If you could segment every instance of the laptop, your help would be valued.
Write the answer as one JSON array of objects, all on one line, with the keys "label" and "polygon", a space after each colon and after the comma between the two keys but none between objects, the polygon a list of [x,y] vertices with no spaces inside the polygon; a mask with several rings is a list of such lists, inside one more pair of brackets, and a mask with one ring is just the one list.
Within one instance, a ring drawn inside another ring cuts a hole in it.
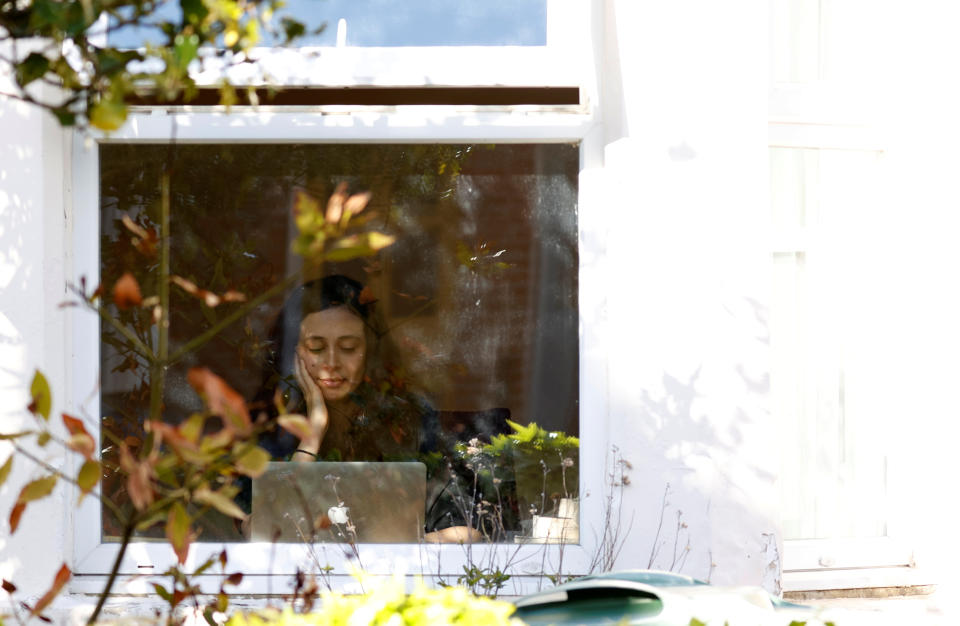
[{"label": "laptop", "polygon": [[419,462],[270,462],[264,474],[253,480],[251,519],[251,541],[293,543],[341,542],[354,543],[417,543],[423,539],[426,492],[426,466]]}]

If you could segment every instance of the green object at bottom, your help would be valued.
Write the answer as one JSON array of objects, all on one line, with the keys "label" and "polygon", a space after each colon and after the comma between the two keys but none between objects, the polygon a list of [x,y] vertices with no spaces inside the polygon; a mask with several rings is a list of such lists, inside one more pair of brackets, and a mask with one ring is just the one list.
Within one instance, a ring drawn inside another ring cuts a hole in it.
[{"label": "green object at bottom", "polygon": [[659,599],[649,598],[633,598],[627,597],[617,598],[602,597],[591,599],[584,599],[576,602],[558,603],[518,608],[514,616],[519,618],[531,626],[554,624],[578,624],[586,626],[642,623],[647,624],[657,624],[649,620],[662,612],[662,603]]}]

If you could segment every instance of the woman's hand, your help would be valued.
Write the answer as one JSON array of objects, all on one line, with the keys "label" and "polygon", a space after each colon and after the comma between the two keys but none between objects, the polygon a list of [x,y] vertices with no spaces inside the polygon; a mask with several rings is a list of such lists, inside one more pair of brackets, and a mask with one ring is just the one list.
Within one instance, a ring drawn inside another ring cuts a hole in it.
[{"label": "woman's hand", "polygon": [[307,407],[307,418],[312,430],[312,436],[308,439],[302,439],[297,449],[310,454],[298,452],[291,457],[293,461],[314,461],[319,450],[329,424],[329,414],[323,397],[322,390],[309,374],[299,348],[295,357],[294,372],[296,380],[304,396]]},{"label": "woman's hand", "polygon": [[440,530],[426,533],[424,539],[426,543],[456,543],[463,544],[480,542],[484,536],[477,530],[467,526],[453,526]]}]

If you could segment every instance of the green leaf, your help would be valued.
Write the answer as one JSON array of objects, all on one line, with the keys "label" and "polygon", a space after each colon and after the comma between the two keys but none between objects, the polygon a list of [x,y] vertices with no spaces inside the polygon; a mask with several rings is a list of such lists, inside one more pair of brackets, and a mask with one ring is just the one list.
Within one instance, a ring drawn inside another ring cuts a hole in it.
[{"label": "green leaf", "polygon": [[196,25],[200,25],[209,13],[209,11],[202,0],[180,0],[180,4],[185,22]]},{"label": "green leaf", "polygon": [[185,563],[188,553],[190,544],[192,539],[190,529],[190,518],[183,506],[180,502],[174,502],[169,511],[166,527],[166,536],[171,546],[177,554],[178,560],[181,565]]},{"label": "green leaf", "polygon": [[42,416],[44,420],[48,420],[51,408],[52,402],[51,394],[49,385],[43,374],[38,369],[35,374],[30,386],[30,390],[32,401],[28,408],[35,414]]},{"label": "green leaf", "polygon": [[165,511],[161,510],[158,510],[148,516],[136,525],[136,530],[137,530],[142,532],[151,528],[162,521],[165,516]]},{"label": "green leaf", "polygon": [[57,475],[51,475],[46,477],[32,481],[23,487],[17,501],[19,503],[27,503],[44,497],[50,494],[56,485],[57,479]]},{"label": "green leaf", "polygon": [[0,486],[2,486],[10,474],[12,469],[13,454],[11,454],[8,458],[6,462],[0,467]]},{"label": "green leaf", "polygon": [[193,572],[192,576],[197,576],[202,574],[211,567],[217,562],[217,557],[210,557]]},{"label": "green leaf", "polygon": [[172,599],[172,595],[166,588],[161,585],[157,583],[152,583],[153,586],[157,594],[166,602],[170,603]]},{"label": "green leaf", "polygon": [[51,438],[51,434],[47,431],[42,431],[38,436],[36,442],[38,446],[43,447],[49,442]]},{"label": "green leaf", "polygon": [[271,458],[270,454],[261,448],[254,446],[236,458],[235,464],[238,472],[253,478],[260,476],[266,470],[267,465]]},{"label": "green leaf", "polygon": [[380,250],[393,244],[397,237],[373,231],[341,238],[335,242],[325,256],[326,260],[336,262],[345,261],[361,257],[371,256]]},{"label": "green leaf", "polygon": [[15,76],[18,84],[23,87],[44,76],[50,70],[50,62],[44,55],[34,52],[27,56],[24,60],[15,66]]},{"label": "green leaf", "polygon": [[174,59],[181,72],[186,70],[190,62],[196,59],[200,41],[196,34],[186,35],[180,34],[175,37],[173,49]]},{"label": "green leaf", "polygon": [[285,16],[280,19],[281,27],[284,32],[284,45],[289,45],[292,41],[305,35],[306,31],[305,25],[301,22]]},{"label": "green leaf", "polygon": [[238,519],[242,519],[246,517],[245,513],[234,501],[231,496],[226,495],[222,492],[215,492],[207,488],[201,488],[194,492],[193,496],[193,500],[198,503],[210,506],[224,514]]},{"label": "green leaf", "polygon": [[126,120],[127,114],[127,108],[125,103],[116,97],[106,96],[94,104],[88,114],[89,121],[95,127],[105,131],[113,131],[118,129],[123,125]]},{"label": "green leaf", "polygon": [[72,126],[76,123],[76,115],[65,107],[60,107],[50,110],[56,117],[61,125],[65,127]]},{"label": "green leaf", "polygon": [[132,50],[118,50],[114,48],[101,49],[96,51],[96,63],[100,73],[108,76],[116,74],[123,71],[131,60],[142,60],[143,56],[139,52]]},{"label": "green leaf", "polygon": [[94,460],[88,460],[82,465],[77,477],[77,482],[81,490],[83,495],[89,493],[95,486],[100,479],[101,475],[101,468],[100,463]]}]

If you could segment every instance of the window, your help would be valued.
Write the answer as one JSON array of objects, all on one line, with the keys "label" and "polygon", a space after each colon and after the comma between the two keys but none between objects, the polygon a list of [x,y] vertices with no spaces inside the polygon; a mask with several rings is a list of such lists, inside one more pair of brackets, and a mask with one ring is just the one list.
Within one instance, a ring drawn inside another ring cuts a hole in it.
[{"label": "window", "polygon": [[911,215],[890,200],[902,176],[904,155],[891,140],[891,120],[880,117],[878,94],[892,85],[890,66],[909,65],[907,56],[888,58],[894,52],[884,43],[890,32],[904,32],[888,9],[875,3],[779,0],[771,6],[771,49],[769,122],[772,246],[774,275],[770,325],[772,354],[771,393],[773,416],[782,433],[781,509],[784,534],[784,590],[798,590],[929,584],[928,573],[914,567],[915,530],[907,518],[909,471],[895,440],[903,404],[905,369],[896,344],[910,334],[896,290],[909,266],[894,243]]},{"label": "window", "polygon": [[[178,154],[193,164],[208,156],[252,161],[269,154],[280,160],[260,171],[248,167],[241,178],[257,192],[245,195],[228,180],[213,182],[227,193],[214,201],[230,205],[233,229],[248,236],[247,241],[209,224],[196,228],[203,237],[214,236],[236,254],[251,242],[275,266],[241,278],[254,281],[296,270],[300,258],[289,253],[291,203],[301,190],[323,202],[335,180],[372,193],[369,215],[398,218],[382,227],[399,237],[379,271],[358,260],[327,270],[358,276],[376,292],[378,312],[406,338],[398,343],[433,412],[448,422],[490,411],[499,419],[537,414],[547,427],[577,433],[580,413],[605,411],[604,380],[598,328],[591,321],[599,314],[600,256],[581,257],[585,237],[597,242],[604,227],[599,213],[581,212],[602,153],[595,129],[596,92],[592,40],[583,24],[592,23],[591,4],[532,0],[510,7],[521,19],[502,20],[473,39],[431,39],[397,30],[381,39],[364,36],[362,16],[325,14],[328,32],[296,49],[260,48],[254,53],[259,62],[230,69],[235,84],[286,86],[285,100],[271,101],[261,94],[259,109],[234,108],[228,116],[205,100],[192,107],[153,107],[146,98],[125,127],[110,137],[96,137],[92,154],[80,139],[74,143],[73,275],[92,277],[111,264],[108,239],[118,235],[111,211],[136,208],[146,221],[155,189],[144,168],[136,167],[128,180],[118,173],[125,157],[155,161],[175,136]],[[99,415],[99,401],[123,405],[124,390],[136,386],[137,374],[124,369],[124,357],[100,346],[101,324],[82,315],[73,316],[74,404]],[[213,541],[194,543],[188,563],[199,563],[225,545],[231,559],[251,574],[290,573],[305,566],[304,545]],[[92,577],[75,579],[77,591],[108,572],[117,549],[97,507],[85,501],[79,510],[75,535],[76,571]],[[442,546],[430,551],[415,544],[381,546],[369,552],[363,564],[368,571],[388,573],[405,560],[410,570],[460,574],[465,560],[458,546]],[[457,183],[450,170],[428,172],[438,182],[445,180],[445,196],[425,183],[428,173],[396,158],[388,170],[371,171],[369,159],[451,154],[467,155]],[[143,537],[127,555],[120,572],[129,575],[163,571],[175,556],[164,546]],[[547,548],[546,560],[562,564],[565,571],[586,571],[595,538],[584,532],[579,543]],[[226,280],[243,272],[190,259],[187,240],[176,269],[201,284],[204,269],[217,278],[216,289],[230,289]],[[208,311],[173,287],[173,297],[187,303],[185,324],[203,324],[229,310],[222,306]],[[511,570],[519,586],[534,560],[542,562],[541,546],[519,546]],[[251,337],[268,330],[284,299],[278,296],[250,318]],[[604,459],[598,437],[583,432],[578,463],[600,467]],[[195,74],[202,95],[221,81],[222,69],[212,57]],[[602,494],[602,475],[584,472],[574,479],[580,494]],[[231,375],[230,383],[250,395],[264,376],[248,358],[254,376]],[[247,576],[240,592],[269,593],[269,576]],[[484,310],[497,312],[501,334],[483,339]],[[200,183],[182,206],[199,206],[217,194]],[[124,198],[101,190],[101,182],[112,180],[134,192]],[[167,399],[169,407],[188,412],[194,393]],[[346,572],[347,557],[336,549],[325,552],[338,572]],[[526,327],[536,329],[520,351],[507,347]],[[491,557],[508,546],[488,543],[473,549]],[[601,521],[587,508],[579,521],[586,527],[599,527]],[[520,378],[501,377],[490,369],[524,370]],[[253,223],[271,210],[280,209],[265,228]],[[472,283],[457,274],[472,264],[478,276]],[[207,163],[185,177],[215,176]],[[480,8],[487,17],[499,15],[499,3]],[[135,592],[147,583],[130,577],[126,589]],[[500,274],[515,270],[524,279],[499,281]],[[481,354],[464,355],[470,341],[481,344]],[[247,327],[243,322],[231,331],[243,342]],[[449,333],[438,343],[428,336],[439,328]],[[103,356],[104,384],[99,388],[99,357]],[[414,2],[409,11],[438,11]],[[290,172],[278,172],[279,163],[296,163]],[[531,532],[521,525],[510,540]],[[403,273],[402,266],[428,269]],[[363,98],[338,99],[338,92]]]},{"label": "window", "polygon": [[[77,141],[73,158],[76,214],[73,223],[76,276],[97,276],[110,261],[111,240],[119,239],[114,210],[146,219],[157,188],[147,173],[165,153],[175,120],[178,154],[198,170],[185,173],[196,180],[191,192],[176,200],[206,213],[209,199],[230,214],[231,229],[197,221],[193,231],[173,235],[185,239],[175,270],[202,284],[205,276],[224,276],[215,288],[228,290],[227,276],[238,276],[237,269],[189,258],[190,238],[199,235],[226,243],[207,253],[242,255],[244,241],[259,241],[255,253],[268,256],[278,276],[294,268],[299,258],[289,253],[291,203],[297,190],[321,198],[337,180],[372,192],[369,216],[397,218],[387,226],[400,237],[389,258],[397,269],[382,265],[378,280],[366,279],[369,261],[352,261],[336,270],[362,277],[375,288],[386,317],[407,320],[394,330],[412,340],[402,345],[428,391],[433,408],[453,419],[462,413],[509,407],[512,418],[536,414],[553,429],[576,431],[580,412],[603,410],[603,396],[585,391],[584,379],[602,389],[595,325],[581,303],[600,283],[598,257],[580,258],[584,233],[599,232],[603,220],[581,213],[587,171],[598,158],[598,145],[588,132],[594,122],[578,108],[524,112],[448,107],[400,107],[389,112],[354,107],[348,116],[340,110],[309,112],[142,112],[113,137],[98,139],[92,152]],[[252,574],[285,574],[310,566],[303,543],[235,542],[194,543],[188,567],[227,546],[231,561]],[[459,546],[426,547],[411,543],[364,550],[366,569],[389,574],[400,561],[410,570],[459,574],[465,557]],[[78,511],[75,538],[77,571],[92,575],[75,583],[80,591],[108,572],[117,544],[101,534],[101,510],[86,500]],[[89,356],[101,354],[99,321],[74,312],[74,403],[97,415],[98,363]],[[144,538],[128,552],[120,573],[131,575],[163,571],[175,556],[166,546]],[[108,373],[124,360],[104,347],[104,403],[115,403],[124,385],[135,386],[137,375],[128,371]],[[594,538],[583,532],[579,543],[563,546],[563,570],[586,571]],[[518,556],[511,567],[522,589],[524,567],[542,560],[543,543],[510,547]],[[265,164],[225,180],[202,168],[227,159]],[[603,466],[602,445],[589,433],[582,433],[579,465]],[[175,298],[188,305],[182,313],[199,325],[228,309],[206,310],[172,286]],[[280,297],[250,319],[253,336],[265,330],[282,301]],[[580,494],[602,493],[602,475],[584,472],[574,479]],[[487,302],[497,314],[496,326],[505,330],[495,340],[479,336]],[[507,344],[531,322],[543,327],[518,352]],[[238,374],[229,381],[249,395],[263,377],[251,360],[253,380]],[[269,576],[250,576],[241,592],[268,593]],[[328,545],[323,557],[340,572],[346,572],[347,556]],[[521,369],[527,365],[523,380],[489,372],[486,368]],[[488,351],[467,359],[461,342],[470,340]],[[458,155],[462,162],[458,177],[438,166]],[[499,279],[515,270],[529,275],[519,284]],[[420,170],[400,156],[420,158],[436,167]],[[393,171],[372,169],[370,159],[393,162]],[[586,509],[579,520],[584,527],[601,523]],[[560,563],[559,546],[548,546],[547,562]],[[135,592],[147,583],[135,577],[127,580],[125,589]],[[446,324],[450,332],[437,344],[429,335]],[[495,544],[473,546],[480,553],[500,554]],[[135,191],[129,194],[101,188],[102,182]],[[243,341],[247,324],[241,323],[231,330]],[[539,289],[534,276],[562,289]],[[417,247],[429,237],[438,237],[439,245]],[[263,280],[253,269],[243,280]],[[180,410],[195,402],[192,390]],[[460,319],[461,311],[469,312],[469,324]],[[455,308],[434,307],[440,300]],[[423,271],[402,272],[403,265]],[[217,200],[214,186],[225,191]],[[123,161],[137,159],[136,168]]]},{"label": "window", "polygon": [[[169,157],[175,170],[171,180],[171,299],[170,354],[175,354],[239,304],[205,302],[192,291],[195,284],[220,294],[238,292],[253,298],[302,268],[303,259],[292,253],[297,203],[308,197],[325,202],[341,184],[353,193],[371,193],[360,233],[374,229],[397,240],[378,254],[306,268],[301,283],[315,286],[302,291],[294,288],[268,301],[166,370],[163,420],[176,425],[204,408],[188,383],[188,370],[199,365],[211,369],[249,401],[253,414],[268,414],[275,390],[299,395],[302,385],[294,385],[292,344],[304,340],[308,298],[323,277],[344,276],[369,290],[361,303],[372,339],[366,342],[366,362],[353,373],[346,361],[332,371],[354,403],[326,394],[331,422],[320,455],[327,461],[425,460],[442,450],[445,462],[459,462],[453,444],[511,434],[508,420],[578,436],[577,185],[580,148],[573,144],[192,144],[175,146],[112,143],[99,146],[102,285],[113,285],[128,271],[149,291],[155,290],[155,258],[139,254],[122,219],[130,219],[146,230],[159,230],[160,174]],[[531,536],[529,509],[548,514],[566,479],[577,493],[576,447],[569,445],[557,459],[547,458],[551,474],[544,479],[540,466],[493,472],[505,487],[476,497],[503,504],[487,519],[473,515],[473,472],[459,465],[448,488],[457,490],[453,502],[427,502],[428,525],[449,526],[442,514],[483,530],[495,542]],[[150,365],[129,348],[111,323],[101,322],[101,413],[106,428],[123,436],[136,455],[150,406]],[[241,529],[224,516],[210,513],[200,541],[243,541]],[[155,322],[149,310],[113,311],[150,344]],[[318,364],[335,350],[323,322],[318,322],[316,345],[304,343]],[[295,452],[292,438],[286,450],[269,431],[262,442],[280,460]],[[105,508],[103,536],[116,539],[121,532]],[[126,485],[107,481],[105,488],[122,505]],[[417,409],[384,403],[383,397],[397,398]],[[105,440],[105,456],[117,453],[112,441]],[[299,297],[301,316],[287,303]],[[340,420],[350,420],[349,431],[338,432]],[[361,349],[351,343],[335,349],[353,352]]]}]

